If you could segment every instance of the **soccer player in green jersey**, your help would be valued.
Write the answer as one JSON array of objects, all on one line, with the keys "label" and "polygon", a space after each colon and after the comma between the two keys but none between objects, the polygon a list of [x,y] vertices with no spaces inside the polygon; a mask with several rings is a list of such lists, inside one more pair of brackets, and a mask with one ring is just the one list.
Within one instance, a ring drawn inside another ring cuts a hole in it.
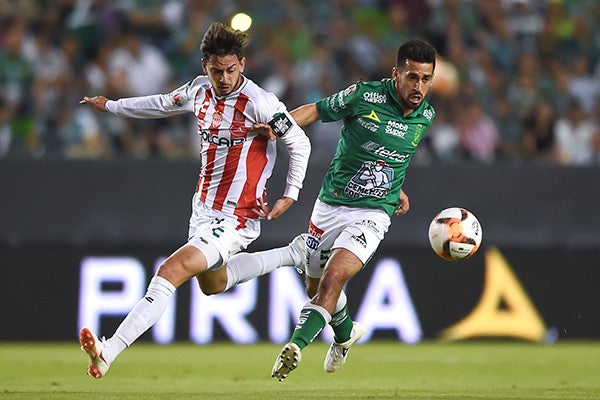
[{"label": "soccer player in green jersey", "polygon": [[310,344],[328,323],[334,329],[334,341],[325,358],[324,367],[327,372],[335,372],[345,362],[350,346],[364,335],[365,329],[350,317],[347,306],[347,298],[343,290],[344,285],[366,265],[373,255],[388,229],[393,215],[407,213],[409,206],[408,198],[402,188],[409,162],[418,145],[435,118],[435,110],[425,99],[433,81],[437,51],[428,43],[420,40],[410,40],[400,46],[391,77],[380,81],[359,82],[316,103],[304,105],[292,111],[292,116],[301,127],[320,119],[324,122],[343,120],[341,135],[335,155],[326,174],[309,222],[307,241],[307,293],[311,299],[303,308],[289,343],[285,344],[274,365],[271,375],[281,381],[301,362],[301,350]]}]

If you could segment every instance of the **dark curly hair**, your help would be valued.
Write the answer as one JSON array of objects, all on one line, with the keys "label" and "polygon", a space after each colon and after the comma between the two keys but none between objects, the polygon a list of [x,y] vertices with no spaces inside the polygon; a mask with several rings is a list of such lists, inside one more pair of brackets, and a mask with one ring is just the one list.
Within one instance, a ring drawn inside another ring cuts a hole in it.
[{"label": "dark curly hair", "polygon": [[437,52],[433,46],[427,42],[419,39],[413,39],[415,40],[410,40],[401,45],[398,51],[396,61],[396,67],[399,68],[405,65],[408,59],[414,61],[421,63],[432,63],[435,70]]},{"label": "dark curly hair", "polygon": [[215,22],[210,25],[203,38],[201,45],[201,51],[203,59],[207,60],[212,55],[222,56],[227,55],[235,55],[239,59],[243,58],[245,49],[249,41],[248,35],[242,31],[236,30],[220,22]]}]

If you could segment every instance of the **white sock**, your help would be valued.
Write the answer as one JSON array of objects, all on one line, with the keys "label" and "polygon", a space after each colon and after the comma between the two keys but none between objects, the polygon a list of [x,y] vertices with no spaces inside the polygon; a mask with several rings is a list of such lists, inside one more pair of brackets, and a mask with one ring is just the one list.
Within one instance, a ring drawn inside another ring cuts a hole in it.
[{"label": "white sock", "polygon": [[169,299],[176,289],[170,282],[163,278],[158,276],[154,276],[149,284],[145,295],[133,308],[119,326],[111,339],[106,340],[102,355],[106,362],[110,364],[125,348],[129,346],[145,332],[158,321],[164,312],[168,304]]},{"label": "white sock", "polygon": [[337,313],[343,309],[346,306],[347,302],[347,297],[344,291],[345,290],[342,290],[339,295],[338,300],[336,304],[336,306],[334,310],[333,315]]},{"label": "white sock", "polygon": [[227,285],[225,291],[238,284],[266,274],[281,266],[294,266],[294,261],[290,246],[287,246],[260,252],[250,253],[239,253],[231,257],[227,265]]}]

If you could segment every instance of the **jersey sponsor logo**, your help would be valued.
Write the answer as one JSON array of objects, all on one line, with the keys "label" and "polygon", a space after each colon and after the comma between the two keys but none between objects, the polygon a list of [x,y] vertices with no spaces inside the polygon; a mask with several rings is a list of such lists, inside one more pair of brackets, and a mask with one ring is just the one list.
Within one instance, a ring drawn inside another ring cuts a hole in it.
[{"label": "jersey sponsor logo", "polygon": [[268,122],[269,125],[275,134],[279,137],[281,137],[288,133],[292,128],[293,124],[292,122],[286,113],[278,113],[274,115],[272,120]]},{"label": "jersey sponsor logo", "polygon": [[319,244],[323,234],[325,230],[318,228],[310,219],[309,223],[308,232],[306,243],[307,247],[313,250],[316,250]]},{"label": "jersey sponsor logo", "polygon": [[364,162],[361,167],[353,177],[347,184],[344,191],[347,195],[354,198],[363,197],[368,197],[385,198],[388,192],[391,188],[391,183],[393,179],[394,171],[383,160],[374,161],[369,161]]},{"label": "jersey sponsor logo", "polygon": [[334,113],[338,113],[341,109],[345,109],[346,107],[344,99],[345,91],[342,91],[330,96],[328,102],[328,106]]},{"label": "jersey sponsor logo", "polygon": [[363,95],[364,100],[368,102],[378,104],[382,104],[387,103],[387,97],[386,95],[374,92],[365,92]]},{"label": "jersey sponsor logo", "polygon": [[352,235],[351,238],[353,240],[365,248],[367,247],[367,241],[365,236],[364,233],[359,234],[361,235]]},{"label": "jersey sponsor logo", "polygon": [[376,132],[378,129],[379,125],[373,122],[367,121],[362,117],[358,117],[360,118],[357,118],[357,122],[364,128],[372,132]]},{"label": "jersey sponsor logo", "polygon": [[338,104],[339,108],[344,109],[346,108],[344,97],[344,92],[340,92],[337,97],[338,99]]},{"label": "jersey sponsor logo", "polygon": [[230,147],[242,144],[245,140],[245,137],[235,137],[231,138],[227,137],[223,137],[216,135],[211,135],[209,130],[202,130],[198,131],[202,141],[209,143],[213,145],[225,147]]},{"label": "jersey sponsor logo", "polygon": [[334,95],[330,97],[327,102],[328,104],[328,108],[334,112],[336,113],[339,112],[339,106],[338,108],[335,102],[335,95]]},{"label": "jersey sponsor logo", "polygon": [[385,129],[385,133],[393,135],[399,137],[403,139],[407,132],[409,128],[407,124],[402,123],[395,121],[388,121]]},{"label": "jersey sponsor logo", "polygon": [[393,161],[400,162],[402,163],[407,161],[411,155],[399,153],[394,149],[391,150],[380,144],[373,141],[368,141],[360,147],[380,157],[383,157]]},{"label": "jersey sponsor logo", "polygon": [[378,227],[377,223],[371,220],[363,220],[355,224],[366,227],[375,233],[379,235],[380,234],[380,230]]},{"label": "jersey sponsor logo", "polygon": [[370,114],[366,115],[363,115],[364,118],[367,118],[375,121],[379,123],[381,122],[379,118],[375,112],[374,110],[371,110]]}]

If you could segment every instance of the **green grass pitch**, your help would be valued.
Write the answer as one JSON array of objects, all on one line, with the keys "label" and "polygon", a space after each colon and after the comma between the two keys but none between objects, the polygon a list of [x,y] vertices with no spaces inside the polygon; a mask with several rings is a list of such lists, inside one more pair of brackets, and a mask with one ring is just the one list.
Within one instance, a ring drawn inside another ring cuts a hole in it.
[{"label": "green grass pitch", "polygon": [[336,373],[326,373],[321,367],[327,346],[319,341],[304,350],[302,364],[282,383],[270,377],[272,364],[281,346],[269,343],[246,345],[219,343],[201,346],[184,343],[162,346],[145,342],[135,344],[120,356],[105,378],[97,381],[85,375],[87,359],[77,343],[0,343],[0,399],[31,400],[78,399],[124,400],[209,399],[277,400],[286,399],[453,399],[460,400],[483,399],[540,399],[600,399],[600,342],[561,342],[552,345],[505,341],[483,341],[454,343],[424,342],[412,346],[388,341],[376,341],[353,347],[346,365]]}]

